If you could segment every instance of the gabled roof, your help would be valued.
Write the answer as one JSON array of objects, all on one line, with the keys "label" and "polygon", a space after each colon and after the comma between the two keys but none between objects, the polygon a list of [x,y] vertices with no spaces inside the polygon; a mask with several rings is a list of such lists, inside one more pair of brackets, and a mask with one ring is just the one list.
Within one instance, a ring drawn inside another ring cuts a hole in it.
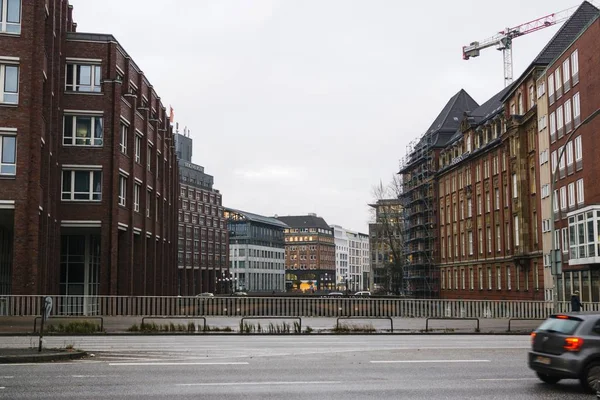
[{"label": "gabled roof", "polygon": [[240,210],[228,208],[227,209],[229,212],[236,213],[241,215],[249,221],[270,225],[285,228],[289,227],[285,223],[277,219],[272,217],[268,217]]},{"label": "gabled roof", "polygon": [[330,226],[326,222],[323,218],[313,215],[304,215],[302,216],[277,216],[276,218],[292,228],[319,228],[324,229],[331,230]]},{"label": "gabled roof", "polygon": [[[515,82],[520,82],[528,75],[533,66],[545,66],[549,64],[566,50],[583,29],[587,27],[591,21],[595,19],[600,10],[587,1],[584,1],[565,23],[561,27],[557,32],[542,50],[534,59],[530,65]],[[504,102],[514,91],[510,90],[501,98]]]}]

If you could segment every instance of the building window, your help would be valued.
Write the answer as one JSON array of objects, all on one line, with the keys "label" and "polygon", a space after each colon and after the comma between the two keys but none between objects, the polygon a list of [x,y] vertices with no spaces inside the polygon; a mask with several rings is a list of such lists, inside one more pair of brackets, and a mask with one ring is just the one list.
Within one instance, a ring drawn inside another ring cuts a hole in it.
[{"label": "building window", "polygon": [[500,225],[496,225],[496,231],[497,247],[497,251],[500,252],[501,250],[501,236]]},{"label": "building window", "polygon": [[468,232],[469,250],[469,255],[473,255],[473,232],[471,231]]},{"label": "building window", "polygon": [[564,91],[565,93],[569,91],[570,89],[570,83],[571,75],[570,71],[569,58],[567,58],[563,63],[563,81]]},{"label": "building window", "polygon": [[463,269],[461,269],[461,289],[464,290],[466,289],[466,279],[465,270]]},{"label": "building window", "polygon": [[568,141],[566,145],[566,163],[568,167],[572,166],[573,162],[573,143],[572,141]]},{"label": "building window", "polygon": [[579,125],[581,121],[580,97],[579,92],[574,95],[572,99],[573,113],[573,117],[575,126]]},{"label": "building window", "polygon": [[484,289],[484,285],[483,270],[480,266],[478,269],[479,286],[479,290],[483,290]]},{"label": "building window", "polygon": [[21,34],[21,0],[0,0],[0,32],[6,33],[17,34]]},{"label": "building window", "polygon": [[478,232],[478,246],[479,254],[483,254],[483,234],[482,229],[479,229]]},{"label": "building window", "polygon": [[563,128],[564,126],[563,111],[563,107],[561,104],[556,110],[556,129],[558,134],[558,138],[561,138],[564,134]]},{"label": "building window", "polygon": [[140,208],[140,199],[141,185],[137,183],[134,184],[134,189],[133,193],[134,197],[134,211],[139,212]]},{"label": "building window", "polygon": [[535,90],[533,85],[532,84],[529,88],[529,109],[533,108],[533,107],[535,104]]},{"label": "building window", "polygon": [[554,75],[552,74],[548,76],[548,91],[549,101],[549,105],[551,105],[553,104],[555,100],[555,95],[554,97],[555,89],[554,91],[555,86],[554,85]]},{"label": "building window", "polygon": [[124,175],[119,175],[119,184],[118,201],[119,205],[124,206],[126,205],[126,199],[127,183],[127,179]]},{"label": "building window", "polygon": [[554,76],[555,74],[555,82],[556,96],[557,100],[561,97],[563,92],[562,89],[561,71],[559,66],[555,71]]},{"label": "building window", "polygon": [[508,266],[506,268],[506,274],[507,286],[507,290],[511,290],[511,268],[512,267]]},{"label": "building window", "polygon": [[576,183],[577,183],[577,204],[579,205],[584,204],[584,180],[582,179],[578,179]]},{"label": "building window", "polygon": [[570,55],[571,61],[571,71],[572,75],[573,85],[574,86],[579,82],[578,57],[578,50],[576,50]]},{"label": "building window", "polygon": [[565,101],[564,106],[564,115],[566,132],[570,132],[572,129],[572,113],[571,100],[569,99]]},{"label": "building window", "polygon": [[481,215],[482,213],[482,198],[480,194],[478,194],[477,197],[477,207],[478,215]]},{"label": "building window", "polygon": [[491,200],[490,197],[490,193],[488,192],[486,192],[486,212],[489,213],[490,211],[491,203],[490,205]]},{"label": "building window", "polygon": [[552,112],[550,115],[550,120],[549,118],[550,124],[550,138],[551,142],[557,141],[556,140],[556,116],[555,112]]},{"label": "building window", "polygon": [[151,207],[152,195],[152,191],[149,189],[147,189],[146,208],[146,217],[149,218],[151,217]]},{"label": "building window", "polygon": [[121,124],[120,129],[120,149],[122,153],[126,155],[127,153],[127,141],[128,131],[129,127],[125,124]]},{"label": "building window", "polygon": [[515,247],[518,247],[520,238],[519,237],[519,221],[518,216],[514,216],[514,243]]},{"label": "building window", "polygon": [[152,161],[152,146],[150,145],[148,145],[147,150],[147,160],[146,158],[147,164],[147,170],[150,171],[151,171]]},{"label": "building window", "polygon": [[141,163],[141,153],[142,137],[137,134],[135,136],[134,150],[135,152],[135,160],[137,163]]},{"label": "building window", "polygon": [[575,138],[575,160],[577,161],[581,161],[582,159],[582,141],[581,136],[579,136]]},{"label": "building window", "polygon": [[561,210],[566,210],[567,206],[567,188],[564,186],[560,188],[560,206]]},{"label": "building window", "polygon": [[469,269],[469,284],[470,290],[474,290],[474,274],[473,269],[471,266]]},{"label": "building window", "polygon": [[2,96],[0,99],[0,103],[14,104],[18,104],[19,90],[19,67],[15,65],[0,64],[0,95]]},{"label": "building window", "polygon": [[67,64],[66,77],[66,91],[75,92],[101,92],[101,67],[98,65],[89,65]]},{"label": "building window", "polygon": [[499,267],[496,267],[497,276],[497,280],[496,284],[497,290],[501,290],[502,288],[501,284],[502,274],[501,267],[497,266]]},{"label": "building window", "polygon": [[103,146],[103,118],[95,116],[67,115],[64,118],[64,124],[63,145],[88,146]]},{"label": "building window", "polygon": [[470,218],[472,217],[472,200],[473,199],[469,198],[467,200],[467,217]]},{"label": "building window", "polygon": [[492,290],[493,286],[493,281],[492,268],[490,267],[488,267],[488,290]]},{"label": "building window", "polygon": [[513,189],[513,198],[517,198],[518,196],[518,185],[517,176],[514,172],[512,175]]},{"label": "building window", "polygon": [[8,135],[0,132],[0,175],[16,175],[16,135]]},{"label": "building window", "polygon": [[69,201],[101,201],[101,190],[102,171],[71,170],[62,170],[62,200]]},{"label": "building window", "polygon": [[446,288],[446,275],[444,269],[442,269],[441,274],[441,287],[444,291]]},{"label": "building window", "polygon": [[573,208],[575,205],[575,200],[576,202],[575,195],[575,183],[569,183],[568,186],[568,204],[569,208]]}]

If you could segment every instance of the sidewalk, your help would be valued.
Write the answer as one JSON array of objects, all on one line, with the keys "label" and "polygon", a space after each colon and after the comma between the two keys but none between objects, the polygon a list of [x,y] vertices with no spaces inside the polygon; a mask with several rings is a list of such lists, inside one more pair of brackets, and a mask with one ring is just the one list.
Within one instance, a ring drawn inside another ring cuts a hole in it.
[{"label": "sidewalk", "polygon": [[24,363],[47,362],[63,361],[70,360],[79,359],[85,356],[86,352],[77,350],[57,349],[44,349],[39,353],[37,348],[30,348],[14,349],[0,348],[0,364],[15,363]]},{"label": "sidewalk", "polygon": [[[468,319],[460,320],[430,319],[428,323],[430,331],[438,333],[475,333],[477,321]],[[33,333],[34,317],[0,317],[0,335],[25,335]],[[103,317],[104,330],[106,334],[120,334],[127,333],[129,328],[136,324],[139,328],[143,317],[124,317]],[[427,322],[425,318],[393,318],[394,332],[403,333],[424,333]],[[309,327],[316,333],[334,328],[338,319],[334,317],[302,317],[302,326],[303,330]],[[487,319],[483,318],[479,320],[480,326],[479,333],[508,333],[509,319]],[[229,327],[235,332],[239,331],[241,316],[233,317],[214,317],[206,316],[206,324],[211,328],[222,328]],[[378,330],[390,330],[390,319],[367,319],[354,318],[352,319],[340,319],[340,324],[349,325],[371,325]],[[146,317],[145,323],[184,325],[194,321],[201,330],[203,324],[202,317],[158,318]],[[541,324],[542,320],[512,320],[511,325],[511,332],[528,333]],[[251,317],[254,318],[244,321],[250,324],[260,324],[264,327],[270,323],[276,325],[285,322],[289,324],[295,323],[293,316],[288,320]],[[60,323],[65,324],[76,321],[99,324],[99,320],[91,318],[71,319],[62,319],[53,316],[47,323],[56,325]],[[36,328],[39,330],[39,320]]]}]

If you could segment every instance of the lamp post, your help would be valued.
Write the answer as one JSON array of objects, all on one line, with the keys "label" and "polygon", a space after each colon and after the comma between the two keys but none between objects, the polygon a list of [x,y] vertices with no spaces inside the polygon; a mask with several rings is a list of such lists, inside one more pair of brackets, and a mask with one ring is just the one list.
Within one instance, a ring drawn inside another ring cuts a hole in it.
[{"label": "lamp post", "polygon": [[[558,180],[558,175],[560,167],[560,162],[564,154],[566,144],[559,148],[557,161],[553,171],[551,171],[551,189],[550,198],[551,220],[551,251],[550,255],[551,267],[551,272],[553,280],[553,310],[556,314],[558,306],[558,289],[557,285],[558,281],[558,277],[562,272],[562,252],[556,248],[555,231],[555,212],[554,208],[556,184]],[[598,109],[582,121],[565,139],[565,143],[568,143],[576,132],[582,127],[588,123],[600,114],[600,109]],[[559,221],[561,218],[561,204],[557,208]],[[558,192],[556,195],[558,199]]]}]

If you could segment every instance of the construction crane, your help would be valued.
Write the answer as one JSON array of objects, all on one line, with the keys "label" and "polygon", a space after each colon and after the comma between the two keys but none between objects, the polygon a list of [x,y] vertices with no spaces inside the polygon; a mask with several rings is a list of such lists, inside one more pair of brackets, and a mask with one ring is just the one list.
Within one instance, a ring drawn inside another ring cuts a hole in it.
[{"label": "construction crane", "polygon": [[512,28],[508,28],[489,38],[482,41],[476,41],[467,46],[463,46],[463,59],[468,60],[472,57],[476,57],[480,55],[481,50],[494,46],[503,52],[504,68],[504,79],[505,87],[509,85],[513,82],[513,67],[512,44],[513,39],[566,21],[575,11],[579,7],[577,6],[559,12],[550,14],[545,16],[522,24]]}]

